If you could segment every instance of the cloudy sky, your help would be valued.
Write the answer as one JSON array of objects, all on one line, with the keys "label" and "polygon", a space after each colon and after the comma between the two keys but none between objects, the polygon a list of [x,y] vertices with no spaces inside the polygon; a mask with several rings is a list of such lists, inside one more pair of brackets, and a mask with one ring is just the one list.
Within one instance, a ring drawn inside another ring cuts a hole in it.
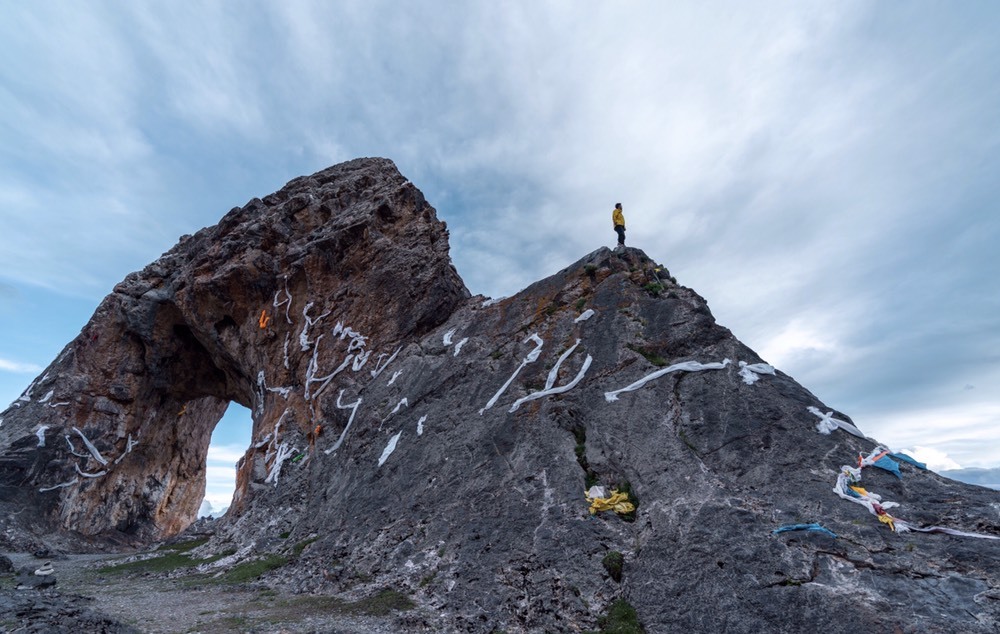
[{"label": "cloudy sky", "polygon": [[[613,241],[610,207],[623,202],[629,239],[706,298],[720,324],[882,442],[929,459],[935,467],[1000,467],[1000,37],[1000,4],[993,2],[628,2],[302,1],[0,2],[0,398],[11,402],[78,331],[113,284],[173,246],[179,236],[215,223],[229,209],[277,189],[293,177],[362,155],[391,157],[448,222],[455,265],[474,294],[505,296]],[[225,475],[250,438],[246,411],[227,416],[216,432],[210,468]],[[225,491],[209,498],[224,507]]]}]

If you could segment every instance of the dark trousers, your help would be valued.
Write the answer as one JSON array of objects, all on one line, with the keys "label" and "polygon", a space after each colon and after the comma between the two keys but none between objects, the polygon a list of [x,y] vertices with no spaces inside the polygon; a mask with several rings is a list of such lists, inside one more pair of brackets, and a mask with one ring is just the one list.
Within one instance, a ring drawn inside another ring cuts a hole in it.
[{"label": "dark trousers", "polygon": [[618,235],[618,244],[624,246],[625,242],[625,226],[621,225],[615,225],[614,229]]}]

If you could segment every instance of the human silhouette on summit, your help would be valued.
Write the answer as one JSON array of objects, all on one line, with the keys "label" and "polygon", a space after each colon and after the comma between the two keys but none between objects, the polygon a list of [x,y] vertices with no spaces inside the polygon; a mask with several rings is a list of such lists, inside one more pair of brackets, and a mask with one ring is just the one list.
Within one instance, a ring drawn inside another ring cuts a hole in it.
[{"label": "human silhouette on summit", "polygon": [[625,244],[625,221],[621,203],[616,203],[615,207],[612,213],[612,217],[614,229],[618,235],[618,247],[624,248]]}]

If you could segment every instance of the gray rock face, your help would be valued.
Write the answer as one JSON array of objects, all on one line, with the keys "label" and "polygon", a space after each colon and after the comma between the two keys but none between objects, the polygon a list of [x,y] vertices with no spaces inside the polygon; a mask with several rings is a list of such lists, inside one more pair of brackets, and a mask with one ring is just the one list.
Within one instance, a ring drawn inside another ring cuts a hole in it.
[{"label": "gray rock face", "polygon": [[137,634],[137,630],[96,612],[90,606],[93,601],[84,597],[49,593],[42,593],[32,590],[0,590],[0,622],[13,627],[11,631],[35,634],[77,634],[83,632],[97,634]]},{"label": "gray rock face", "polygon": [[[401,631],[593,631],[613,600],[627,599],[649,632],[721,630],[726,632],[995,631],[1000,617],[1000,539],[895,532],[864,507],[834,495],[839,472],[876,448],[874,442],[839,430],[824,436],[808,407],[831,410],[787,375],[740,371],[762,360],[715,322],[704,300],[637,249],[601,249],[506,300],[471,299],[447,259],[447,233],[418,193],[387,161],[365,160],[331,168],[233,212],[119,286],[80,336],[118,342],[88,363],[79,338],[32,389],[32,400],[4,413],[1,503],[29,506],[31,521],[5,520],[9,543],[55,527],[68,543],[80,532],[99,543],[169,536],[190,523],[189,504],[153,494],[167,483],[192,500],[209,435],[227,400],[238,400],[254,411],[254,438],[240,466],[238,488],[230,513],[216,523],[207,552],[237,552],[214,565],[225,566],[266,553],[291,553],[292,562],[264,578],[299,592],[348,595],[389,587],[408,594],[419,607],[398,617]],[[938,525],[991,537],[1000,536],[1000,493],[955,482],[901,463],[902,480],[877,468],[864,468],[861,485],[900,506],[883,508],[916,526]],[[44,493],[38,491],[95,465],[74,424],[108,456],[122,455],[129,433],[140,442],[120,462],[129,469]],[[591,485],[631,492],[635,513],[590,512],[584,492]],[[73,390],[87,395],[49,413],[36,399],[51,389],[61,401]],[[817,522],[838,536],[812,531],[771,532],[780,526]],[[37,424],[49,425],[38,448]],[[621,575],[608,564],[621,554]]]}]

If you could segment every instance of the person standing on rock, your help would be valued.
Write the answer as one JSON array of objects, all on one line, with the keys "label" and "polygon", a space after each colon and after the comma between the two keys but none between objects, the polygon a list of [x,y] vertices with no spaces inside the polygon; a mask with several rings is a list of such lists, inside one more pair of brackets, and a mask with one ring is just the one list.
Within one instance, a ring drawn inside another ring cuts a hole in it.
[{"label": "person standing on rock", "polygon": [[621,202],[616,204],[612,214],[614,229],[618,235],[618,247],[624,248],[625,244],[625,220],[623,214]]}]

